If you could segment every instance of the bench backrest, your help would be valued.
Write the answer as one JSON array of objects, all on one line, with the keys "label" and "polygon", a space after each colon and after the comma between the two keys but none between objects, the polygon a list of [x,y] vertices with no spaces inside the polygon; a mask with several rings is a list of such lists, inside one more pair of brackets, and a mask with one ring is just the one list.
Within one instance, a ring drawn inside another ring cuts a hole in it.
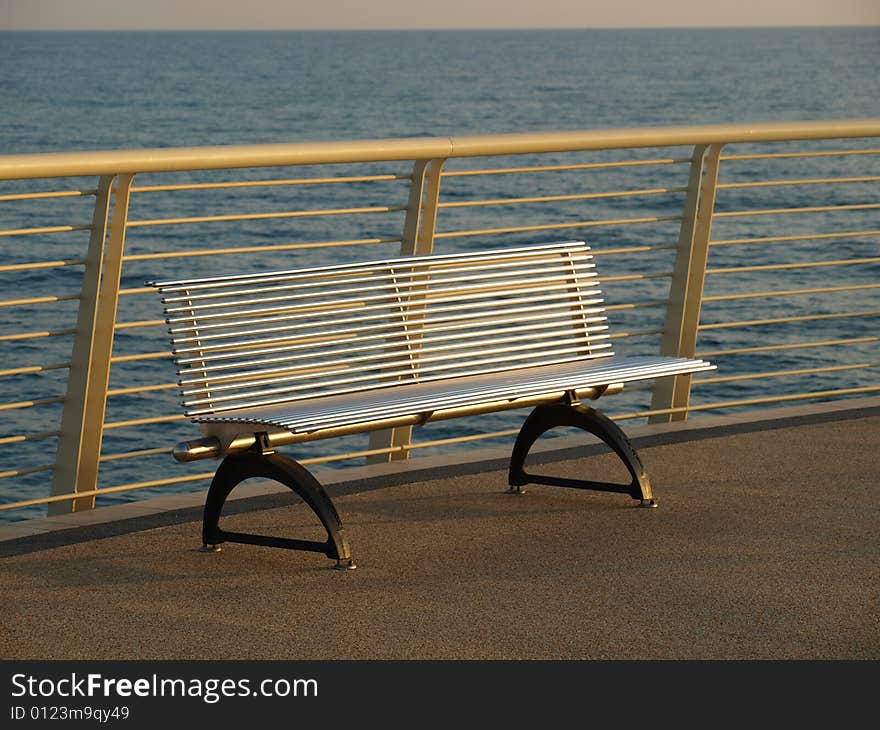
[{"label": "bench backrest", "polygon": [[189,417],[275,405],[295,400],[482,373],[498,372],[612,355],[592,258],[584,242],[569,242],[469,253],[422,256],[292,270],[151,283],[162,292],[184,406]]}]

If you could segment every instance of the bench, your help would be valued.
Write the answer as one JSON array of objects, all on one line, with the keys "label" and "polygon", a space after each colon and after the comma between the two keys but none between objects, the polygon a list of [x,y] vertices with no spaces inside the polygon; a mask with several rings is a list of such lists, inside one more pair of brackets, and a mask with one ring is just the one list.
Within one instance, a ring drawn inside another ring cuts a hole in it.
[{"label": "bench", "polygon": [[[343,569],[354,567],[348,542],[334,504],[315,477],[297,461],[276,451],[278,446],[516,408],[533,407],[514,444],[509,470],[509,491],[519,492],[530,483],[624,493],[646,506],[656,506],[648,477],[635,451],[618,425],[583,401],[620,391],[627,383],[715,368],[703,360],[661,356],[618,357],[613,354],[592,255],[584,242],[563,242],[474,252],[403,257],[395,259],[184,280],[147,282],[161,293],[186,415],[201,426],[203,437],[175,446],[174,457],[181,461],[223,457],[206,496],[203,520],[203,549],[216,550],[225,541],[321,552]],[[223,504],[236,485],[253,476],[276,480],[298,494],[320,519],[328,535],[323,542],[224,531],[218,526]],[[557,426],[576,426],[600,438],[621,458],[633,480],[628,485],[528,474],[523,466],[531,446],[543,433]]]}]

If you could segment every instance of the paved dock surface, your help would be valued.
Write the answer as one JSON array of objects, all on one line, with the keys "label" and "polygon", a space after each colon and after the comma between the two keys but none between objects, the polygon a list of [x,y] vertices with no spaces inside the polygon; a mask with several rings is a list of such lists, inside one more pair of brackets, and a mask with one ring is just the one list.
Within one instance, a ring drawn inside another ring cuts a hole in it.
[{"label": "paved dock surface", "polygon": [[[639,448],[661,507],[640,510],[625,496],[532,486],[524,496],[507,495],[504,470],[469,473],[338,494],[336,498],[359,568],[338,573],[322,555],[229,544],[218,555],[198,552],[200,526],[193,512],[182,522],[152,526],[147,518],[124,534],[59,544],[38,536],[8,542],[0,560],[0,658],[29,659],[814,659],[880,659],[880,449],[880,414],[865,415],[731,433],[721,430],[673,443],[646,440]],[[224,527],[320,539],[311,514],[299,503],[227,516]],[[619,465],[605,454],[547,464],[546,471],[569,477],[617,478]]]}]

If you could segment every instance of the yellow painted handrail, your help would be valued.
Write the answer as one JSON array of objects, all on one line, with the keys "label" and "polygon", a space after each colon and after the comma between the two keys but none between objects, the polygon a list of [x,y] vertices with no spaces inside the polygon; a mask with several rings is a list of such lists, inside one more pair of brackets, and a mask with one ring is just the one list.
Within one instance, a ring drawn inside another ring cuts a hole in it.
[{"label": "yellow painted handrail", "polygon": [[676,126],[448,137],[222,146],[10,155],[0,157],[0,180],[137,173],[408,160],[580,151],[608,149],[659,147],[844,138],[880,137],[880,119],[785,122],[746,124]]}]

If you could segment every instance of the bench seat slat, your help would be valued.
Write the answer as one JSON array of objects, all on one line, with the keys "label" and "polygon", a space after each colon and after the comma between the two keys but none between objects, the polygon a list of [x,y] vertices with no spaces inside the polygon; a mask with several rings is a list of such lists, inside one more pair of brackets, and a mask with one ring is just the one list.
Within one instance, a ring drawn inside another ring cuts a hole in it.
[{"label": "bench seat slat", "polygon": [[353,396],[341,395],[290,402],[279,407],[227,412],[221,415],[196,417],[195,421],[202,423],[240,423],[244,425],[282,428],[295,433],[314,431],[323,428],[354,425],[393,416],[429,414],[438,410],[482,405],[509,399],[513,408],[517,399],[585,390],[619,382],[630,382],[712,369],[711,363],[697,359],[650,356],[604,358],[590,362],[581,361],[481,375],[451,378],[425,383],[410,383]]}]

